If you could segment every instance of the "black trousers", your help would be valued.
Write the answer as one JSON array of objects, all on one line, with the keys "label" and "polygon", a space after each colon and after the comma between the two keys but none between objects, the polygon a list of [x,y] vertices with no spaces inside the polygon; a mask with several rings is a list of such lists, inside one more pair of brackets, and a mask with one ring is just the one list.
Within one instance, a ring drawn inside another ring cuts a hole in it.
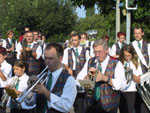
[{"label": "black trousers", "polygon": [[102,108],[101,104],[100,104],[96,102],[93,102],[95,103],[86,109],[86,113],[117,113],[118,107],[117,107],[112,110],[108,112],[107,112]]},{"label": "black trousers", "polygon": [[75,113],[85,113],[85,105],[84,101],[85,99],[85,93],[77,93],[77,94],[74,105],[74,109]]},{"label": "black trousers", "polygon": [[35,109],[29,110],[24,109],[20,110],[16,109],[12,109],[11,112],[12,113],[36,113]]},{"label": "black trousers", "polygon": [[137,93],[136,99],[135,110],[136,113],[150,113],[150,112],[143,101],[140,95]]},{"label": "black trousers", "polygon": [[133,112],[135,108],[136,94],[136,92],[122,92],[120,96],[120,106],[119,104],[120,113],[133,113]]}]

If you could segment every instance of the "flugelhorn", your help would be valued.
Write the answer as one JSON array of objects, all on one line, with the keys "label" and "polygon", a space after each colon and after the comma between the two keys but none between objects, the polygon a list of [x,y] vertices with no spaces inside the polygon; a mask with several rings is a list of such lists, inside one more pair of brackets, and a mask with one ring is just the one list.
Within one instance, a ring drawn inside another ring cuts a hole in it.
[{"label": "flugelhorn", "polygon": [[34,92],[32,91],[35,86],[39,83],[44,83],[46,80],[46,78],[48,74],[47,70],[48,68],[48,66],[46,66],[41,73],[37,75],[37,79],[39,79],[33,83],[34,84],[29,85],[27,89],[20,94],[17,100],[16,100],[18,104],[18,108],[22,107],[21,106],[21,103],[24,101],[27,105],[31,106],[35,103],[32,104],[28,104],[28,101],[30,103],[30,99],[32,99]]},{"label": "flugelhorn", "polygon": [[98,62],[99,57],[98,56],[95,60],[96,66],[95,65],[96,70],[91,72],[93,74],[90,76],[89,77],[90,84],[85,84],[84,87],[86,91],[86,92],[88,95],[92,95],[93,93],[96,82],[96,78],[99,70],[98,71],[99,60]]},{"label": "flugelhorn", "polygon": [[[0,102],[0,106],[3,108],[5,108],[7,103],[10,103],[7,101],[10,101],[9,97],[11,96],[9,95],[5,92],[2,97],[1,100],[3,101]],[[11,82],[8,88],[10,89],[15,88],[17,81],[18,78],[16,78],[14,77]]]}]

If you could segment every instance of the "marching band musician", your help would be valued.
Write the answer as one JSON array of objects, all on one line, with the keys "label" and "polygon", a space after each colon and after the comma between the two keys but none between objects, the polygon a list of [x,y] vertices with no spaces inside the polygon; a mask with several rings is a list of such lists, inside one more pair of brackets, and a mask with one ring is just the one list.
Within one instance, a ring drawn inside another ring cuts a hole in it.
[{"label": "marching band musician", "polygon": [[[75,34],[72,34],[71,38],[72,44],[72,48],[68,49],[68,51],[65,51],[63,57],[62,63],[63,63],[65,68],[67,69],[69,74],[73,76],[75,78],[76,78],[78,74],[82,69],[86,61],[88,61],[89,57],[90,58],[89,52],[90,51],[85,48],[80,46],[80,35],[77,33],[73,33]],[[84,100],[83,102],[84,95],[82,91],[81,93],[79,92],[80,88],[78,86],[77,89],[78,87],[78,90],[79,94],[78,92],[77,97],[75,101],[74,108],[75,106],[75,112],[78,113],[83,113]]]},{"label": "marching band musician", "polygon": [[[12,76],[12,66],[8,63],[7,62],[5,59],[6,59],[7,52],[5,48],[0,46],[0,101],[2,101],[1,98],[3,95],[3,91],[2,86],[3,88],[6,84],[7,79]],[[0,112],[3,113],[4,111],[4,110],[0,108]]]},{"label": "marching band musician", "polygon": [[80,34],[81,39],[80,40],[80,46],[84,47],[88,50],[89,50],[90,57],[94,57],[93,49],[92,45],[93,46],[94,41],[89,41],[87,33],[84,32]]},{"label": "marching band musician", "polygon": [[125,41],[126,33],[124,32],[119,32],[117,33],[118,41],[118,42],[113,45],[111,49],[111,56],[116,57],[114,58],[119,58],[121,48],[125,45],[127,45],[123,42]]},{"label": "marching band musician", "polygon": [[12,76],[12,66],[8,63],[7,62],[5,59],[7,54],[7,52],[5,48],[4,47],[0,47],[0,87],[1,87],[5,86],[5,82],[7,79],[8,78]]},{"label": "marching band musician", "polygon": [[[37,44],[33,42],[33,32],[29,31],[27,33],[26,31],[25,37],[25,41],[27,42],[26,46],[28,47],[23,47],[23,44],[19,43],[17,46],[16,51],[17,49],[17,59],[27,59],[27,73],[29,76],[33,75],[37,75],[40,71],[40,61],[39,63],[40,58],[42,55],[42,50],[41,46],[40,46]],[[26,57],[24,53],[28,54],[27,55]]]},{"label": "marching band musician", "polygon": [[61,45],[55,43],[51,43],[46,46],[44,55],[45,59],[45,63],[48,67],[48,71],[50,72],[47,77],[45,86],[42,84],[37,84],[33,90],[38,93],[37,97],[37,101],[36,106],[37,104],[37,109],[36,113],[68,113],[72,107],[77,93],[76,84],[75,79],[69,74],[68,74],[67,70],[64,69],[62,63],[61,64],[63,53],[63,49]]},{"label": "marching band musician", "polygon": [[[26,89],[28,85],[27,86],[27,82],[29,78],[29,77],[25,72],[26,66],[25,62],[20,60],[17,60],[14,65],[13,68],[15,75],[15,76],[11,78],[7,81],[8,85],[5,87],[10,87],[12,81],[13,82],[14,80],[15,84],[14,82],[15,85],[12,89],[14,90],[17,96],[19,96],[21,92],[22,92]],[[10,105],[11,113],[30,113],[34,111],[33,108],[35,108],[36,105],[35,104],[31,106],[27,106],[23,101],[21,104],[21,108],[23,109],[18,109],[15,103],[14,105],[13,102],[10,102]]]},{"label": "marching band musician", "polygon": [[[143,40],[144,32],[142,27],[138,26],[134,28],[134,35],[135,39],[131,44],[134,48],[137,54],[140,61],[143,74],[147,73],[148,71],[148,69],[150,65],[150,45],[148,44],[149,43]],[[149,113],[149,112],[143,101],[139,95],[137,95],[139,99],[138,98],[138,102],[137,102],[139,106],[135,109],[137,109],[137,113]],[[142,82],[141,80],[140,82]]]},{"label": "marching band musician", "polygon": [[[89,79],[92,75],[93,77],[93,72],[97,72],[98,73],[94,76],[98,76],[96,78],[93,99],[93,104],[87,108],[86,113],[117,113],[118,107],[119,105],[120,95],[118,91],[124,89],[126,85],[124,70],[122,63],[120,62],[115,58],[109,56],[108,53],[108,47],[107,43],[105,39],[101,39],[95,41],[93,46],[95,57],[91,58],[88,62],[86,67],[85,68],[84,73],[85,71],[87,72],[83,75],[80,75],[83,77],[76,77],[79,78],[79,79],[84,77],[85,79]],[[99,62],[98,65],[99,63],[98,68],[96,65],[98,61]]]},{"label": "marching band musician", "polygon": [[123,91],[122,89],[120,104],[120,113],[132,113],[137,109],[136,106],[137,105],[139,104],[135,101],[137,100],[136,96],[137,94],[136,83],[140,83],[140,75],[142,75],[142,69],[140,64],[138,60],[138,57],[133,47],[129,45],[124,46],[121,50],[120,53],[119,61],[120,60],[124,66],[125,70],[128,71],[125,76],[128,78],[126,78],[128,83],[127,84],[127,85]]},{"label": "marching band musician", "polygon": [[13,66],[16,60],[16,54],[15,49],[16,51],[17,42],[14,38],[13,40],[14,32],[11,30],[10,29],[7,33],[8,38],[3,41],[3,45],[2,45],[5,49],[6,47],[7,53],[6,61],[12,65]]}]

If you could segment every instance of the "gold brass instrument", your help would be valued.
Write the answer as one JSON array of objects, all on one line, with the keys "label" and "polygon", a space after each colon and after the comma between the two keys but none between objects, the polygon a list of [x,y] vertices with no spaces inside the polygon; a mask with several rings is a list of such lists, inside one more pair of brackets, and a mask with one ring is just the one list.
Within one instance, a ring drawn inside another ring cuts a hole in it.
[{"label": "gold brass instrument", "polygon": [[4,108],[8,106],[5,106],[9,104],[7,103],[11,103],[8,101],[10,101],[9,97],[11,96],[7,93],[8,89],[10,93],[10,90],[9,89],[15,88],[17,81],[18,78],[13,78],[11,82],[9,87],[4,89],[6,90],[4,91],[6,91],[3,95],[1,99],[2,101],[0,103],[0,107]]},{"label": "gold brass instrument", "polygon": [[96,58],[95,63],[96,61],[96,71],[92,72],[91,73],[95,76],[89,76],[89,80],[86,82],[90,84],[84,84],[84,88],[85,88],[87,94],[89,95],[93,95],[93,93],[96,81],[96,78],[99,70],[98,69],[99,62],[98,59],[100,58]]},{"label": "gold brass instrument", "polygon": [[34,96],[34,92],[32,91],[35,86],[39,83],[44,83],[46,80],[46,78],[48,74],[47,70],[48,68],[48,66],[46,66],[44,70],[39,74],[37,75],[37,79],[39,80],[34,81],[34,83],[28,86],[28,88],[19,95],[18,99],[16,99],[17,104],[18,102],[18,107],[16,107],[20,109],[21,107],[21,103],[24,101],[28,106],[32,106],[36,103],[32,102],[34,103],[30,103],[33,101],[31,100],[32,98],[34,102],[35,100],[33,94]]},{"label": "gold brass instrument", "polygon": [[130,61],[127,62],[129,66],[128,68],[127,66],[127,70],[125,67],[125,77],[127,81],[127,85],[129,82],[130,80],[131,82],[133,75],[133,71],[130,67]]}]

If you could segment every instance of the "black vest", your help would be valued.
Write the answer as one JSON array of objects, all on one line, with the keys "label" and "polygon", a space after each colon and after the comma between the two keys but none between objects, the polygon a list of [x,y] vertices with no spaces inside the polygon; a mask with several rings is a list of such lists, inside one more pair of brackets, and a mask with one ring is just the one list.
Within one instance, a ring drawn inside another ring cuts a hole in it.
[{"label": "black vest", "polygon": [[[61,96],[62,94],[63,89],[66,82],[69,76],[70,76],[66,70],[63,70],[59,76],[55,85],[51,92],[58,96]],[[37,95],[37,109],[36,113],[42,113],[43,108],[44,106],[44,102],[45,104],[46,99],[44,95],[39,95],[41,94]],[[47,108],[47,113],[63,113],[52,108],[50,109]]]}]

